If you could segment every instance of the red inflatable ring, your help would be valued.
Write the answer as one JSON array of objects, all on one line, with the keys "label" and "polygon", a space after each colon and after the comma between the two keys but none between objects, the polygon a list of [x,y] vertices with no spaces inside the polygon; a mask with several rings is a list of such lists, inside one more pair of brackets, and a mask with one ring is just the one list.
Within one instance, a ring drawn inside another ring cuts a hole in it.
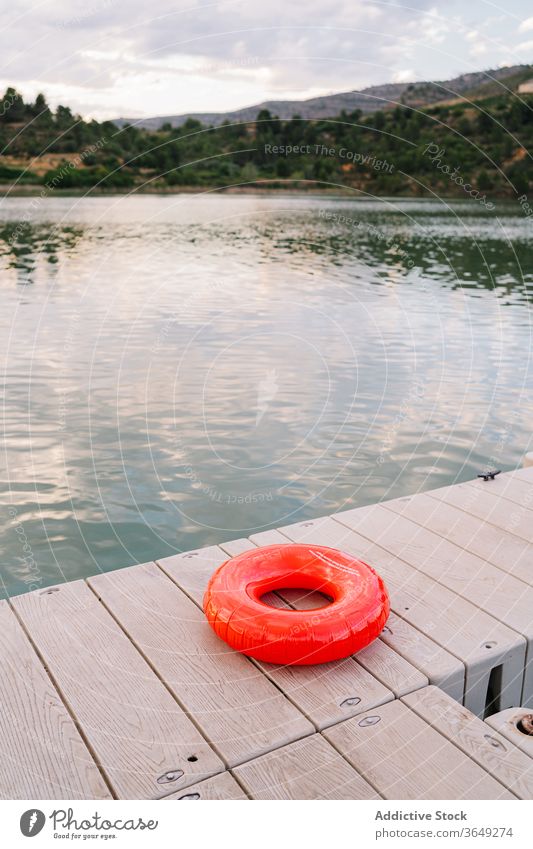
[{"label": "red inflatable ring", "polygon": [[[207,619],[217,635],[235,650],[262,661],[278,664],[305,665],[327,662],[346,657],[365,647],[379,635],[388,617],[390,609],[389,597],[382,579],[370,566],[336,549],[304,544],[285,544],[253,549],[225,562],[210,579],[204,598],[204,609]],[[269,592],[283,588],[300,588],[322,592],[333,599],[331,603],[313,610],[278,609],[263,603],[260,597]]]}]

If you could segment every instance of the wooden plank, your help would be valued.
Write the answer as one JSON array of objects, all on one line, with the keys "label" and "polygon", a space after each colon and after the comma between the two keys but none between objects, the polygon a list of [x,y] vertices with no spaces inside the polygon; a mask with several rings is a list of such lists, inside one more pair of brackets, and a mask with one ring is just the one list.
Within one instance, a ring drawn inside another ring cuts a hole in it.
[{"label": "wooden plank", "polygon": [[464,663],[407,621],[391,611],[385,627],[380,635],[380,639],[404,657],[427,677],[429,682],[439,687],[451,697],[459,702],[463,701],[465,689],[465,668]]},{"label": "wooden plank", "polygon": [[515,535],[530,543],[533,542],[533,511],[526,506],[521,507],[498,495],[489,489],[478,490],[468,484],[462,484],[428,491],[427,495],[439,501],[443,501],[459,508],[470,514],[507,532]]},{"label": "wooden plank", "polygon": [[509,743],[498,732],[488,733],[487,724],[435,687],[429,687],[404,696],[403,701],[423,719],[430,724],[511,791],[520,799],[533,799],[533,760]]},{"label": "wooden plank", "polygon": [[237,768],[234,773],[253,799],[264,800],[302,800],[335,799],[341,800],[364,799],[380,799],[380,796],[319,733],[305,739],[284,747],[252,761]]},{"label": "wooden plank", "polygon": [[514,707],[498,713],[486,718],[485,723],[503,736],[519,749],[533,759],[533,736],[524,734],[519,730],[518,725],[519,721],[525,716],[531,716],[531,710]]},{"label": "wooden plank", "polygon": [[230,557],[234,557],[254,547],[247,538],[239,538],[234,540],[218,544],[219,546]]},{"label": "wooden plank", "polygon": [[145,564],[91,578],[90,583],[132,640],[196,723],[228,766],[233,766],[313,732],[313,726],[247,658],[231,649],[214,634],[201,610],[154,564]]},{"label": "wooden plank", "polygon": [[[298,708],[313,724],[316,729],[321,729],[394,698],[393,692],[363,666],[350,657],[344,660],[326,664],[303,666],[279,666],[255,661],[257,666]],[[206,585],[212,573],[225,558],[225,553],[219,550],[217,554],[211,546],[208,550],[200,550],[192,558],[182,554],[158,561],[160,567],[200,605]],[[290,610],[281,599],[273,603]],[[311,609],[309,623],[312,628],[313,613]]]},{"label": "wooden plank", "polygon": [[339,515],[339,519],[368,538],[377,542],[388,551],[476,606],[524,637],[527,644],[523,690],[521,698],[523,704],[533,703],[533,588],[521,580],[505,572],[400,514],[387,510],[381,504]]},{"label": "wooden plank", "polygon": [[313,723],[314,727],[320,730],[373,707],[394,699],[394,694],[352,657],[342,660],[317,665],[303,666],[276,666],[259,662],[257,664],[262,670]]},{"label": "wooden plank", "polygon": [[356,658],[359,663],[393,692],[397,698],[425,686],[429,683],[428,677],[421,671],[417,669],[408,661],[381,639],[377,639],[371,644],[357,653]]},{"label": "wooden plank", "polygon": [[510,799],[515,797],[481,767],[399,700],[395,700],[370,713],[355,717],[323,732],[325,737],[385,799]]},{"label": "wooden plank", "polygon": [[[464,696],[465,668],[462,662],[420,631],[391,612],[387,625],[380,637],[380,641],[394,651],[394,657],[388,656],[388,676],[381,678],[383,668],[379,658],[369,670],[398,696],[418,684],[433,683],[445,690],[450,696],[462,701]],[[292,541],[305,541],[338,547],[339,528],[328,517],[287,526],[285,532],[269,531],[253,535],[249,538],[258,545],[271,544]],[[304,590],[286,590],[281,595],[288,602],[296,606],[302,603],[306,608],[321,607],[324,602],[324,595]],[[409,665],[409,669],[397,659],[402,657]],[[423,679],[411,671],[418,670]],[[363,657],[363,665],[368,656]],[[360,660],[360,652],[356,658]]]},{"label": "wooden plank", "polygon": [[[525,656],[525,640],[517,634],[472,604],[433,580],[376,544],[335,519],[358,523],[352,514],[357,511],[350,511],[331,518],[280,529],[290,538],[315,544],[324,541],[370,563],[383,577],[390,593],[393,610],[462,661],[466,668],[465,704],[478,715],[483,715],[491,669],[502,666],[501,706],[505,707],[520,700]],[[363,513],[369,508],[360,508]]]},{"label": "wooden plank", "polygon": [[533,562],[531,544],[516,536],[481,520],[450,504],[431,498],[424,493],[383,503],[383,507],[401,515],[434,532],[508,573],[524,581],[529,585],[533,585]]},{"label": "wooden plank", "polygon": [[533,483],[523,479],[514,472],[508,472],[497,476],[492,480],[486,482],[481,479],[475,479],[464,484],[472,487],[478,492],[489,492],[498,496],[506,499],[525,509],[533,509]]},{"label": "wooden plank", "polygon": [[289,542],[283,534],[281,534],[279,530],[275,529],[265,531],[250,535],[250,541],[254,543],[257,546],[263,546],[279,544],[286,544]]},{"label": "wooden plank", "polygon": [[533,485],[533,466],[531,464],[525,467],[519,467],[513,471],[513,475],[521,480],[525,481]]},{"label": "wooden plank", "polygon": [[[224,548],[220,546],[209,546],[161,559],[156,562],[165,573],[203,610],[203,598],[208,582],[212,575],[228,558],[227,543]],[[250,541],[238,539],[236,547],[230,546],[235,552],[231,557],[255,547]],[[268,593],[264,599],[266,603],[276,607],[286,607],[283,601],[273,593]]]},{"label": "wooden plank", "polygon": [[[178,782],[185,786],[223,769],[221,762],[83,580],[13,598],[12,603],[79,726],[116,795],[120,798],[158,798],[172,791]],[[170,782],[166,775],[175,775]]]},{"label": "wooden plank", "polygon": [[[203,598],[208,582],[212,575],[228,558],[228,553],[218,546],[208,546],[155,561],[165,574],[203,610]],[[265,601],[273,606],[285,607],[284,603],[271,592]],[[248,541],[248,549],[253,548],[253,544]],[[239,549],[243,548],[240,543]]]},{"label": "wooden plank", "polygon": [[203,598],[209,579],[219,566],[229,559],[227,553],[218,546],[213,545],[160,559],[156,562],[160,567],[180,588],[190,599],[203,609]]},{"label": "wooden plank", "polygon": [[248,798],[242,789],[232,776],[230,772],[226,771],[213,777],[172,794],[164,798],[163,801],[167,801],[182,800],[186,801],[197,800],[248,800]]},{"label": "wooden plank", "polygon": [[2,694],[2,708],[0,712],[0,799],[108,799],[112,797],[92,757],[60,697],[7,601],[0,601],[0,675]]}]

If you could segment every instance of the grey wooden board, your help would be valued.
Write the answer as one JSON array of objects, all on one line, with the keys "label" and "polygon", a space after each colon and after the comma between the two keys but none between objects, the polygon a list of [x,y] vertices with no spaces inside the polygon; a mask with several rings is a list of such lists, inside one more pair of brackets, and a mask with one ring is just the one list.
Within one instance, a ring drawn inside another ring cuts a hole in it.
[{"label": "grey wooden board", "polygon": [[163,801],[173,801],[178,800],[182,801],[203,800],[248,800],[247,796],[239,785],[228,771],[220,774],[165,797]]},{"label": "grey wooden board", "polygon": [[414,627],[407,621],[391,611],[385,627],[381,634],[380,639],[408,660],[426,676],[429,682],[438,686],[451,697],[460,702],[463,701],[465,689],[465,668],[464,663],[443,648],[420,630]]},{"label": "grey wooden board", "polygon": [[531,716],[531,710],[520,708],[511,708],[504,711],[494,714],[486,719],[485,723],[497,731],[517,747],[523,752],[533,759],[533,736],[522,733],[518,728],[518,723],[521,718],[526,715]]},{"label": "grey wooden board", "polygon": [[508,472],[497,476],[492,480],[486,482],[480,479],[476,479],[466,482],[466,485],[474,487],[479,492],[489,492],[498,496],[503,497],[521,507],[533,509],[533,484],[523,479],[518,475],[512,472]]},{"label": "grey wooden board", "polygon": [[353,658],[349,658],[319,665],[301,666],[276,666],[258,662],[260,668],[309,718],[317,729],[326,728],[346,718],[393,699],[395,695]]},{"label": "grey wooden board", "polygon": [[408,518],[420,525],[433,531],[471,553],[524,581],[529,585],[533,585],[533,551],[530,543],[514,535],[483,521],[448,503],[434,499],[425,494],[420,494],[383,503],[383,507]]},{"label": "grey wooden board", "polygon": [[145,564],[91,578],[90,583],[132,640],[196,723],[228,766],[233,766],[314,731],[313,726],[255,665],[242,655],[233,651],[215,635],[198,606],[179,589],[156,564]]},{"label": "grey wooden board", "polygon": [[462,484],[428,491],[430,497],[451,504],[480,519],[517,536],[529,542],[533,542],[533,512],[529,506],[520,506],[499,495],[488,488],[481,490],[466,484]]},{"label": "grey wooden board", "polygon": [[487,724],[434,686],[406,695],[402,700],[419,715],[498,780],[520,799],[533,799],[533,760],[507,741],[503,736],[496,732],[488,733]]},{"label": "grey wooden board", "polygon": [[[315,728],[321,729],[394,698],[394,694],[363,666],[351,658],[340,661],[318,665],[300,666],[278,666],[257,661],[256,665],[299,709],[313,724]],[[196,551],[193,557],[178,555],[158,561],[159,565],[172,580],[199,604],[211,575],[225,558],[225,552],[212,548]],[[312,611],[310,611],[310,625],[312,625]]]},{"label": "grey wooden board", "polygon": [[513,471],[513,475],[517,478],[525,481],[529,483],[533,484],[533,465],[526,467],[520,467]]},{"label": "grey wooden board", "polygon": [[456,656],[465,664],[466,673],[465,690],[465,704],[477,714],[482,715],[485,708],[485,700],[491,668],[502,665],[502,691],[501,708],[520,701],[525,657],[525,639],[469,602],[428,577],[370,540],[341,523],[347,522],[360,526],[369,508],[362,508],[311,523],[293,525],[280,530],[291,539],[317,544],[320,539],[324,544],[339,548],[370,563],[383,577],[389,590],[393,610]]},{"label": "grey wooden board", "polygon": [[234,773],[253,799],[299,800],[338,799],[342,800],[365,799],[380,799],[380,796],[319,733],[312,736],[272,752],[237,768]]},{"label": "grey wooden board", "polygon": [[[184,786],[223,769],[223,765],[114,620],[103,607],[83,580],[13,598],[12,604],[36,646],[64,700],[68,705],[112,788],[119,798],[158,798],[172,791],[178,783],[160,783],[161,776],[171,771]],[[188,756],[197,756],[194,763],[187,760]]]},{"label": "grey wooden board", "polygon": [[180,589],[203,610],[203,597],[209,580],[212,575],[228,558],[228,554],[218,546],[213,545],[164,558],[155,561]]},{"label": "grey wooden board", "polygon": [[229,557],[234,557],[248,550],[252,547],[249,540],[246,538],[240,538],[219,544],[219,547],[224,550]]},{"label": "grey wooden board", "polygon": [[0,799],[110,799],[112,796],[65,706],[7,601],[0,601],[0,671],[1,693],[0,728]]},{"label": "grey wooden board", "polygon": [[382,639],[377,639],[364,649],[357,653],[356,658],[359,663],[393,692],[397,698],[427,685],[429,681],[427,676],[421,671],[416,668]]},{"label": "grey wooden board", "polygon": [[[213,574],[228,558],[227,552],[218,546],[209,546],[158,560],[157,563],[164,573],[203,610],[203,597],[209,581]],[[269,600],[273,603],[273,594],[269,594]],[[248,541],[248,549],[255,547]]]},{"label": "grey wooden board", "polygon": [[264,546],[278,544],[290,544],[290,540],[286,540],[288,539],[276,529],[271,529],[271,530],[260,532],[250,535],[250,540],[257,546]]},{"label": "grey wooden board", "polygon": [[[395,652],[395,658],[389,656],[387,670],[381,664],[383,653],[375,650],[375,662],[370,671],[380,679],[398,696],[430,681],[444,689],[452,697],[462,701],[464,695],[465,675],[464,664],[420,631],[392,612],[379,640]],[[318,519],[286,527],[287,535],[275,530],[252,535],[250,539],[258,545],[289,542],[288,536],[289,532],[295,541],[304,541],[337,547],[338,527],[327,521],[324,534],[322,530],[323,519]],[[324,602],[322,594],[306,591],[288,590],[282,594],[284,599],[296,607],[302,600],[305,607],[321,606]],[[358,652],[357,659],[365,665],[371,653],[365,648],[362,660]],[[397,660],[402,657],[409,663],[409,668],[401,665]],[[378,643],[374,643],[377,649],[381,648]],[[382,677],[384,670],[388,677]]]},{"label": "grey wooden board", "polygon": [[389,511],[382,506],[377,505],[348,514],[338,514],[342,521],[357,530],[369,539],[377,542],[393,554],[475,605],[523,636],[527,643],[523,690],[521,697],[522,703],[527,704],[533,700],[533,588],[521,580],[507,573],[422,526],[416,524],[402,514]]},{"label": "grey wooden board", "polygon": [[475,762],[399,700],[395,700],[369,713],[350,719],[323,732],[324,736],[344,755],[359,773],[387,799],[508,799],[516,797]]},{"label": "grey wooden board", "polygon": [[[203,597],[209,581],[213,574],[228,558],[228,551],[219,546],[209,546],[161,559],[156,561],[161,569],[203,610]],[[238,539],[234,549],[236,553],[229,556],[234,556],[255,547],[250,541]],[[283,606],[283,602],[272,593],[269,593],[266,602],[274,606]]]}]

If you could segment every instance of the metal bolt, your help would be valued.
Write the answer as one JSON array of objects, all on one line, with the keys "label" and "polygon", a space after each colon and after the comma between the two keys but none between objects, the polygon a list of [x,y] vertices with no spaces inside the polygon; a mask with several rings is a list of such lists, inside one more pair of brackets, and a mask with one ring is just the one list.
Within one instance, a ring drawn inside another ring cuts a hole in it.
[{"label": "metal bolt", "polygon": [[342,707],[347,706],[354,706],[360,703],[362,698],[358,697],[349,697],[340,703],[341,708]]},{"label": "metal bolt", "polygon": [[175,771],[170,771],[162,775],[157,778],[157,783],[162,784],[171,783],[183,777],[184,773],[183,770],[173,770]]},{"label": "metal bolt", "polygon": [[377,715],[371,715],[373,716],[368,716],[359,721],[358,726],[365,727],[372,726],[378,723],[381,719],[381,717]]}]

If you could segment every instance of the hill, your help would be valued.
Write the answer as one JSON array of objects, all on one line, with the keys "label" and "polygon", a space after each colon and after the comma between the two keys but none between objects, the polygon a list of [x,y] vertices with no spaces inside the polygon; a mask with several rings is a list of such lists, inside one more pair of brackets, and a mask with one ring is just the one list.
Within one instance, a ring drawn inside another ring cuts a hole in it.
[{"label": "hill", "polygon": [[368,113],[381,109],[389,109],[401,104],[421,108],[459,97],[467,97],[471,91],[476,99],[505,92],[507,87],[511,89],[532,75],[533,71],[531,65],[517,65],[481,72],[467,73],[447,81],[384,84],[363,89],[318,97],[300,101],[294,100],[270,101],[228,112],[192,113],[137,119],[118,118],[113,122],[121,127],[127,124],[133,124],[140,128],[156,130],[166,123],[175,128],[181,126],[189,119],[197,120],[206,125],[219,126],[225,122],[236,123],[253,121],[259,112],[265,110],[286,121],[296,115],[303,118],[315,120],[332,117],[341,113],[359,110],[363,113]]},{"label": "hill", "polygon": [[[189,117],[179,128],[166,124],[156,130],[126,125],[119,129],[113,122],[85,121],[63,105],[52,111],[42,94],[29,104],[11,87],[0,100],[0,181],[19,191],[24,186],[44,197],[60,191],[173,191],[209,188],[238,190],[254,188],[347,189],[353,194],[423,196],[436,192],[439,196],[474,198],[486,204],[499,197],[517,197],[533,188],[532,160],[529,153],[533,140],[533,94],[518,97],[496,82],[479,82],[480,74],[462,80],[463,86],[477,85],[476,99],[446,90],[447,99],[419,108],[417,99],[441,96],[436,90],[404,89],[402,96],[411,102],[367,113],[357,109],[318,119],[280,118],[263,109],[249,121],[209,126]],[[530,67],[504,77],[510,89],[532,73]]]}]

